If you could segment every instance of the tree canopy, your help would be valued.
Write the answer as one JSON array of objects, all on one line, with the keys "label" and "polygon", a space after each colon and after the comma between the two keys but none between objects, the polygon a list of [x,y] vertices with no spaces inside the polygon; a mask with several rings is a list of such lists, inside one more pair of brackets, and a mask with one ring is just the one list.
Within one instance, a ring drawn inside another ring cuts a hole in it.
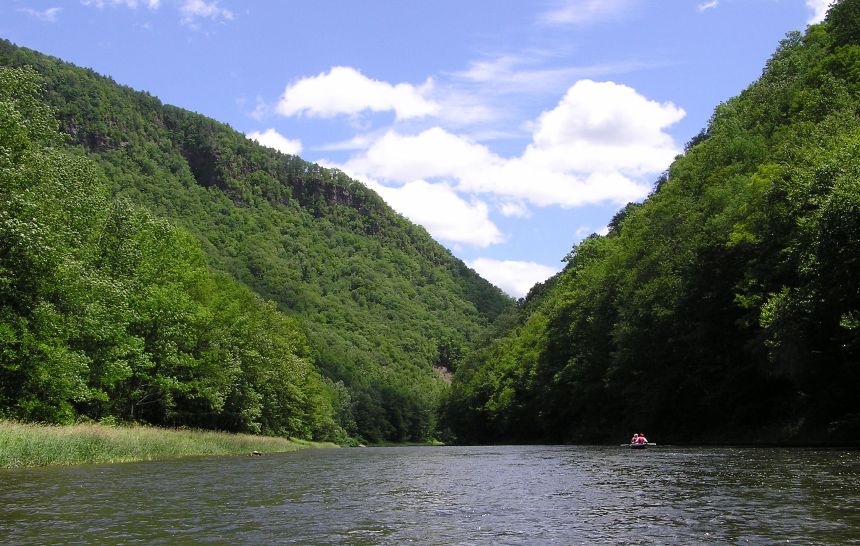
[{"label": "tree canopy", "polygon": [[857,0],[844,0],[834,4],[825,22],[786,36],[757,82],[716,109],[707,128],[685,148],[643,203],[629,205],[613,219],[607,236],[591,236],[572,249],[563,272],[520,304],[515,323],[501,336],[471,355],[458,369],[446,407],[447,422],[462,441],[612,441],[642,430],[663,441],[857,443],[860,420],[860,240],[860,50]]}]

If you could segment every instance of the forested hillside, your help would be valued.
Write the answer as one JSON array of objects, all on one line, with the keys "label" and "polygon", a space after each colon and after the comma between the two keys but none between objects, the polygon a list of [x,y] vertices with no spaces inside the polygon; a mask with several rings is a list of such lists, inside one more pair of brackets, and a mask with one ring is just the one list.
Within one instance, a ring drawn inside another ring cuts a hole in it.
[{"label": "forested hillside", "polygon": [[0,352],[0,416],[65,422],[82,416],[334,438],[345,433],[367,440],[425,440],[435,433],[437,404],[447,386],[433,367],[452,369],[499,315],[513,302],[450,254],[424,231],[393,212],[376,194],[340,173],[264,148],[224,125],[119,85],[97,74],[3,41],[0,45],[0,63],[4,68],[2,136],[5,150],[2,185],[3,239],[0,245]]},{"label": "forested hillside", "polygon": [[447,408],[448,422],[462,441],[568,442],[625,440],[633,432],[645,431],[655,441],[857,443],[860,432],[860,84],[860,0],[836,2],[824,23],[809,27],[805,35],[792,33],[782,42],[756,83],[716,109],[707,128],[688,144],[643,204],[630,204],[613,218],[608,236],[593,236],[572,248],[564,272],[533,291],[521,305],[514,325],[501,337],[473,355],[457,370]]}]

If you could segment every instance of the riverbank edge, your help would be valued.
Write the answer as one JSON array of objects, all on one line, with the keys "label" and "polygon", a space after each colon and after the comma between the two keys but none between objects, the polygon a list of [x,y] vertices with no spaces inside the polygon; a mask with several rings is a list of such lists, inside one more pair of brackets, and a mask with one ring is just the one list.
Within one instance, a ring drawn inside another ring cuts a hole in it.
[{"label": "riverbank edge", "polygon": [[116,426],[93,423],[70,425],[49,425],[0,420],[0,469],[48,466],[68,466],[99,463],[121,463],[172,459],[184,457],[246,455],[294,451],[310,447],[325,448],[340,447],[335,444],[286,438],[186,429],[170,429],[140,425]]},{"label": "riverbank edge", "polygon": [[392,442],[388,441],[376,442],[371,442],[366,444],[361,444],[355,447],[439,447],[449,445],[445,443],[437,440],[431,440],[433,441],[421,442]]}]

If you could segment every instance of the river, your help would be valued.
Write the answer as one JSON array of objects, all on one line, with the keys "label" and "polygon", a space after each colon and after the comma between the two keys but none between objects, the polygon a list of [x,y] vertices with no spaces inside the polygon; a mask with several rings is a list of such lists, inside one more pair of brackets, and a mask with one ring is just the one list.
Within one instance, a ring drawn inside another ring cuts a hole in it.
[{"label": "river", "polygon": [[655,447],[640,452],[617,447],[545,446],[421,447],[312,450],[255,457],[198,458],[160,462],[0,471],[0,542],[13,544],[78,543],[169,543],[426,544],[763,543],[860,543],[860,452],[847,450]]}]

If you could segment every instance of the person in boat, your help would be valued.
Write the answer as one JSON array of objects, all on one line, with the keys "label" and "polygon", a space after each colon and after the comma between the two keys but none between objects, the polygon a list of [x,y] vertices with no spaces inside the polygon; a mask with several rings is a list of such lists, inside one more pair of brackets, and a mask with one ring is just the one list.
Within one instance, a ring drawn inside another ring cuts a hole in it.
[{"label": "person in boat", "polygon": [[644,445],[648,443],[647,439],[644,434],[645,433],[640,433],[637,438],[636,444],[640,445]]},{"label": "person in boat", "polygon": [[635,432],[630,442],[633,445],[637,445],[639,442],[639,434]]}]

